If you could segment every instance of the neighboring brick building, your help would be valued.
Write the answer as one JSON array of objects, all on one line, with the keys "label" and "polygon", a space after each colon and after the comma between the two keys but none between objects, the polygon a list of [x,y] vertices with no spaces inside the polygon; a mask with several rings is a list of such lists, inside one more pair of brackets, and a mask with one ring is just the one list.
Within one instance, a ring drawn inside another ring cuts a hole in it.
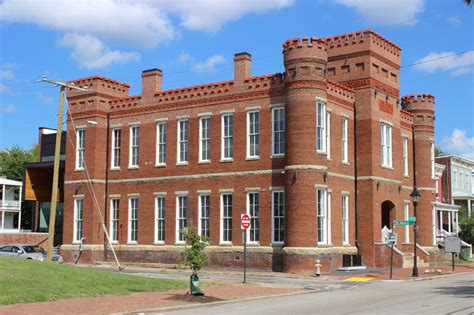
[{"label": "neighboring brick building", "polygon": [[[298,272],[313,271],[315,260],[320,258],[324,270],[337,268],[343,264],[342,256],[360,253],[364,264],[373,266],[386,264],[387,247],[381,231],[384,226],[391,228],[393,220],[413,215],[409,195],[414,187],[413,156],[416,156],[416,183],[422,195],[418,208],[419,244],[427,250],[433,248],[433,204],[435,200],[434,166],[434,97],[427,94],[405,96],[400,104],[399,88],[400,48],[375,32],[369,30],[325,38],[294,38],[283,43],[284,73],[251,77],[251,56],[247,52],[234,55],[234,80],[163,91],[161,69],[142,71],[142,95],[128,96],[128,84],[97,76],[73,81],[78,86],[89,86],[90,92],[69,91],[68,133],[74,140],[67,143],[66,156],[63,253],[66,258],[77,252],[79,238],[85,237],[84,260],[102,260],[103,233],[97,207],[106,212],[106,223],[121,261],[176,263],[184,247],[178,229],[191,224],[210,237],[210,265],[236,268],[242,266],[242,233],[240,227],[240,215],[245,212],[251,214],[253,227],[248,233],[250,243],[248,259],[250,267]],[[401,252],[411,252],[413,236],[408,236],[408,243],[397,245]],[[95,196],[91,194],[84,170],[86,164]],[[416,139],[416,147],[412,142],[412,131]],[[423,250],[422,257],[426,260],[428,252]]]}]

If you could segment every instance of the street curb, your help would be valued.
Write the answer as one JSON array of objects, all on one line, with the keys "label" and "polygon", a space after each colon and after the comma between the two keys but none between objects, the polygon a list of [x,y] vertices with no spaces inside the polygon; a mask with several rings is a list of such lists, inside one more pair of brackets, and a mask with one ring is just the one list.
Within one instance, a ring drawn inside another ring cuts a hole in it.
[{"label": "street curb", "polygon": [[421,278],[401,279],[380,279],[374,281],[389,282],[409,282],[424,281],[436,279],[441,278],[449,277],[453,276],[470,274],[474,274],[474,271],[470,272],[456,273],[449,274],[446,274],[428,277]]},{"label": "street curb", "polygon": [[293,292],[278,294],[261,296],[239,299],[234,299],[222,301],[213,302],[205,303],[199,303],[186,305],[182,305],[155,309],[143,310],[127,312],[123,312],[120,314],[134,314],[155,313],[166,312],[171,311],[188,309],[193,308],[197,308],[210,306],[214,306],[224,304],[234,304],[240,302],[257,300],[276,297],[282,297],[303,294],[307,294],[316,292],[320,292],[318,290],[310,289],[303,289],[305,290],[300,290]]}]

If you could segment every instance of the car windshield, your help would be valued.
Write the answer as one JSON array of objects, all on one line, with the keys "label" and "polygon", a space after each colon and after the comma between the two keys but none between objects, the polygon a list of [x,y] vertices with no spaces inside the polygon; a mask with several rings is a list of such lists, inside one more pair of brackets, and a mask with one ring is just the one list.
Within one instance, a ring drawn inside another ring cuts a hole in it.
[{"label": "car windshield", "polygon": [[23,246],[24,251],[27,253],[45,253],[45,250],[39,246],[27,245],[29,246]]}]

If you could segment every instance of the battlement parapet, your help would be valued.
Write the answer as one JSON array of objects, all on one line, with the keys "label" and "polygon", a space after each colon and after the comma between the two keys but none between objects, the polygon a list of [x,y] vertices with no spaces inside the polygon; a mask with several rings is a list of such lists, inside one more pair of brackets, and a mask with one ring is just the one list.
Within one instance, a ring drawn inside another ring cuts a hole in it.
[{"label": "battlement parapet", "polygon": [[410,94],[412,95],[407,95],[402,97],[402,103],[413,102],[430,102],[434,103],[434,101],[435,99],[433,95],[429,94]]},{"label": "battlement parapet", "polygon": [[315,48],[323,50],[327,50],[322,39],[316,37],[312,37],[308,38],[309,37],[305,36],[301,38],[297,37],[292,39],[286,40],[283,44],[283,53],[287,53],[293,50],[293,49],[308,48]]},{"label": "battlement parapet", "polygon": [[69,81],[70,84],[73,84],[78,87],[86,88],[89,91],[85,92],[73,90],[68,90],[68,97],[78,96],[90,93],[98,93],[111,96],[115,98],[127,96],[129,91],[130,86],[128,84],[100,76],[93,76],[89,77],[83,78],[77,80]]}]

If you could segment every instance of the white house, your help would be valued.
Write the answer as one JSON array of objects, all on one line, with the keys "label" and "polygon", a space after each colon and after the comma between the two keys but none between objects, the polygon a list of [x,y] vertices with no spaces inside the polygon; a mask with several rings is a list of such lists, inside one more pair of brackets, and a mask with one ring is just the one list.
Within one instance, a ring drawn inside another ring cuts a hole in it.
[{"label": "white house", "polygon": [[18,181],[10,180],[1,175],[0,180],[0,232],[20,232],[21,220],[21,205],[22,183]]}]

